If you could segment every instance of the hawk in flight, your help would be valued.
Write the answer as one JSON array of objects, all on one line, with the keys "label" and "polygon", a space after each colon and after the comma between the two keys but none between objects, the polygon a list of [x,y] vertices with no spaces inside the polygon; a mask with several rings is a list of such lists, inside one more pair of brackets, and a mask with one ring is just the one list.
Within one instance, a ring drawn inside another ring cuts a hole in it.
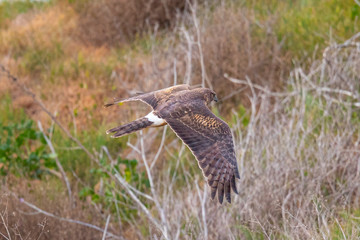
[{"label": "hawk in flight", "polygon": [[196,158],[201,169],[211,188],[211,198],[214,199],[217,193],[219,202],[222,203],[224,195],[229,203],[231,203],[231,189],[237,194],[236,182],[235,179],[240,177],[237,165],[232,135],[229,126],[223,121],[214,115],[208,107],[212,101],[218,102],[215,92],[209,89],[205,88],[190,89],[190,85],[179,85],[152,92],[140,94],[136,96],[121,100],[105,105],[107,107],[119,103],[133,101],[141,101],[151,106],[153,110],[146,116],[124,125],[107,130],[107,134],[112,133],[112,137],[117,138],[148,127],[158,127],[168,124],[176,134],[188,147]]}]

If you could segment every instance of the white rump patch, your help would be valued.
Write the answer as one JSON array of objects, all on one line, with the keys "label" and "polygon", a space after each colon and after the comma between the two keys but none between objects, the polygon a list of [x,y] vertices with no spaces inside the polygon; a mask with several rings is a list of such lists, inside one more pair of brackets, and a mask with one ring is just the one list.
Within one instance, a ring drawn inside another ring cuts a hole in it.
[{"label": "white rump patch", "polygon": [[146,118],[150,121],[154,123],[150,126],[154,126],[154,127],[158,126],[162,126],[162,125],[166,124],[165,120],[161,118],[160,118],[153,113],[153,111],[151,112],[147,115],[144,117]]}]

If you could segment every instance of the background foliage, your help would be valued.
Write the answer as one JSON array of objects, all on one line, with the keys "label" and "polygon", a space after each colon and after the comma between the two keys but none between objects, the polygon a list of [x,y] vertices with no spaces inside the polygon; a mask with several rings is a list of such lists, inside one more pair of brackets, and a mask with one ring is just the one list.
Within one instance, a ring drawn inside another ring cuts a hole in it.
[{"label": "background foliage", "polygon": [[[60,217],[82,221],[104,229],[109,215],[108,231],[122,238],[217,239],[304,239],[309,237],[331,239],[356,239],[360,236],[359,221],[359,101],[359,39],[344,42],[359,32],[360,7],[355,0],[314,0],[278,1],[273,0],[173,1],[115,1],[111,0],[83,1],[28,1],[1,1],[0,6],[0,63],[29,88],[56,118],[82,146],[75,142],[43,110],[35,100],[7,78],[5,73],[0,72],[0,172],[1,176],[0,217],[0,233],[7,238],[18,236],[51,239],[99,239],[102,231],[39,214],[23,215],[30,207],[23,202],[33,203],[45,211]],[[229,123],[234,133],[241,173],[240,193],[232,205],[218,205],[209,199],[205,182],[194,158],[169,129],[154,129],[115,140],[105,134],[106,129],[142,116],[149,110],[140,104],[128,104],[105,110],[102,105],[115,97],[127,97],[138,91],[150,91],[184,82],[213,88],[222,100],[212,110]],[[67,177],[71,192],[67,187],[63,172]],[[38,121],[45,127],[39,130]]]}]

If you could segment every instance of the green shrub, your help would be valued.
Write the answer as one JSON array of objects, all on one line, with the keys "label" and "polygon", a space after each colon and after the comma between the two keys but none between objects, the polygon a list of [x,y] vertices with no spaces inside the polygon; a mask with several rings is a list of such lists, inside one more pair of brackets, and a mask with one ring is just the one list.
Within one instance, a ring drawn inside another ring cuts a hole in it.
[{"label": "green shrub", "polygon": [[4,124],[0,121],[0,174],[4,176],[10,173],[20,176],[24,176],[32,178],[40,178],[47,173],[46,168],[52,168],[56,167],[53,154],[49,154],[46,150],[47,147],[46,142],[41,132],[34,129],[32,120],[23,120],[19,123]]},{"label": "green shrub", "polygon": [[[299,58],[307,56],[315,50],[317,46],[321,49],[325,47],[331,41],[341,42],[350,37],[358,31],[359,31],[358,24],[360,16],[360,7],[352,0],[345,0],[341,1],[333,0],[306,0],[284,1],[262,0],[256,1],[248,1],[245,6],[254,11],[256,18],[261,21],[273,18],[275,17],[276,24],[273,25],[273,29],[279,40],[284,40],[284,50],[289,51]],[[322,53],[319,50],[318,54]]]},{"label": "green shrub", "polygon": [[[101,203],[104,207],[114,213],[118,211],[120,216],[125,220],[131,219],[137,215],[137,209],[129,208],[120,208],[119,205],[133,205],[132,200],[128,198],[124,189],[119,190],[119,189],[113,180],[109,178],[108,174],[104,171],[97,167],[90,170],[90,174],[97,179],[103,179],[103,186],[101,191],[95,189],[96,185],[93,187],[86,186],[80,190],[79,195],[81,199],[85,199],[87,197],[91,197],[91,200],[96,203]],[[150,184],[146,174],[144,170],[142,171],[137,168],[138,164],[137,160],[121,159],[120,156],[117,160],[117,164],[111,167],[104,158],[100,160],[103,167],[109,171],[112,171],[115,175],[115,171],[121,174],[124,179],[131,185],[142,192],[147,192],[150,188]]]},{"label": "green shrub", "polygon": [[320,46],[322,48],[331,41],[342,41],[350,37],[358,31],[355,20],[360,17],[360,10],[358,5],[352,0],[337,1],[335,0],[327,1],[323,0],[319,1],[315,0],[298,2],[299,7],[294,7],[287,10],[279,19],[280,24],[277,33],[279,38],[286,37],[285,48],[294,52],[298,55],[308,54],[314,51],[316,46]]}]

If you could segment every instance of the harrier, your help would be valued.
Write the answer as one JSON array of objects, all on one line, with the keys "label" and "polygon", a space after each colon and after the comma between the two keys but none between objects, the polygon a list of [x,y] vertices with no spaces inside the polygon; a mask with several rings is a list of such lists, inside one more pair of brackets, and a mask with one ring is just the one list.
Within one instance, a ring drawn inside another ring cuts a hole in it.
[{"label": "harrier", "polygon": [[148,127],[158,127],[168,124],[176,134],[188,147],[196,158],[201,169],[211,188],[211,198],[214,199],[217,192],[218,200],[221,204],[225,193],[226,200],[231,204],[231,189],[237,194],[236,182],[235,179],[240,177],[237,165],[232,135],[229,126],[223,121],[214,115],[208,107],[212,101],[218,102],[217,96],[214,91],[206,88],[197,88],[191,90],[189,85],[179,85],[148,93],[140,94],[136,96],[121,100],[105,105],[107,107],[118,103],[134,101],[141,101],[151,106],[153,110],[146,116],[124,125],[107,130],[107,134],[112,133],[112,137],[117,138]]}]

